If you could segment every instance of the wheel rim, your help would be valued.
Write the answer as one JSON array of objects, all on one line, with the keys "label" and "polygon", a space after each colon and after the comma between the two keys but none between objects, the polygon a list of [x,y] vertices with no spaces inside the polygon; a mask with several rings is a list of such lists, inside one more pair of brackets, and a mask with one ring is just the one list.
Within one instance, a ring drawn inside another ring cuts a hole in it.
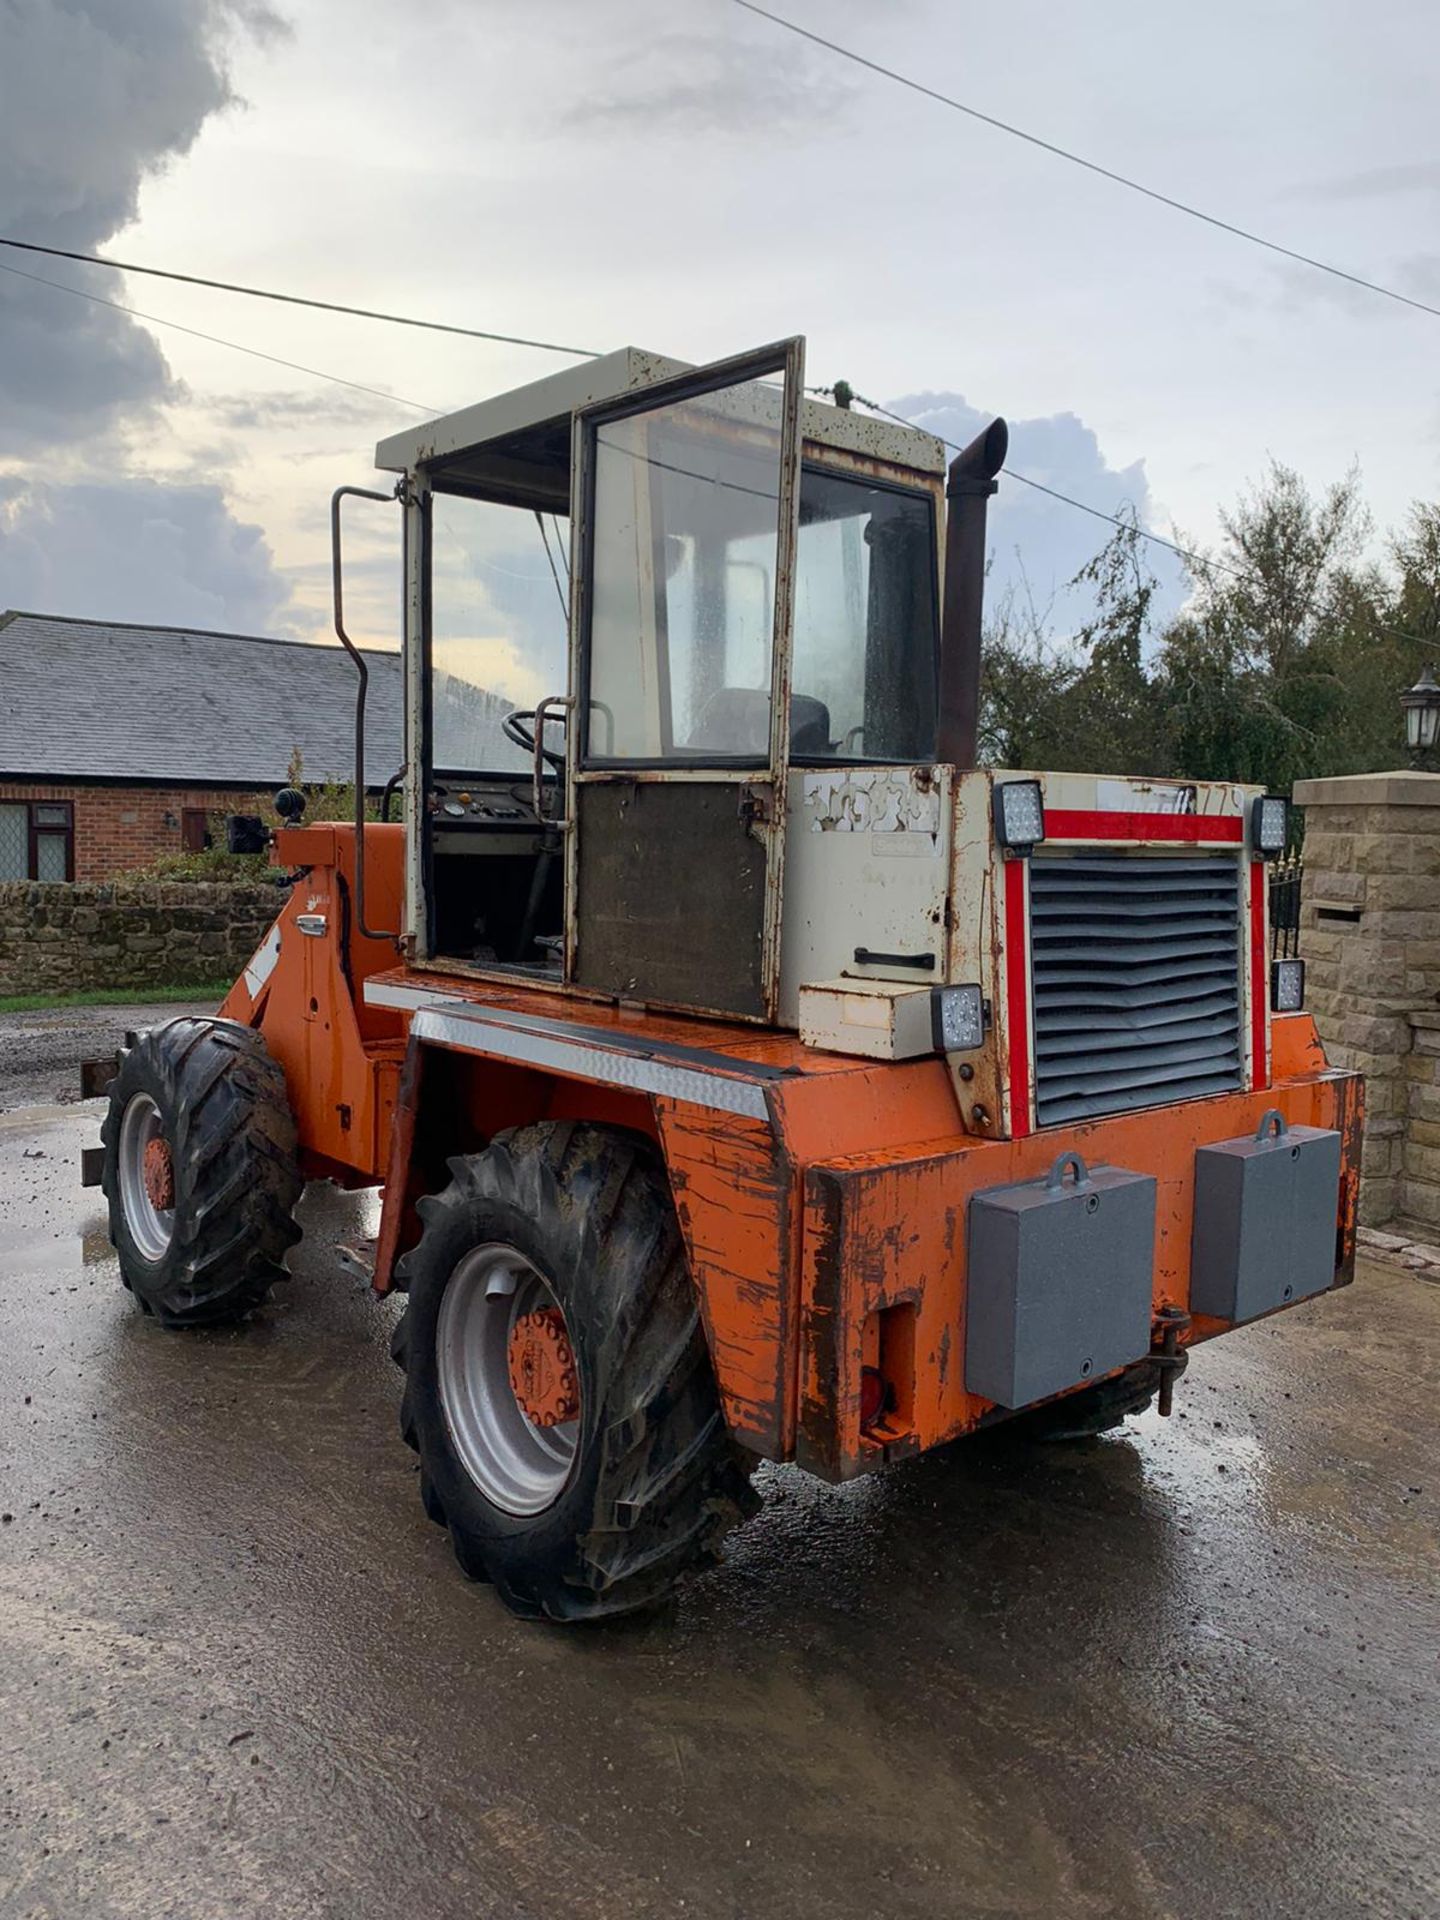
[{"label": "wheel rim", "polygon": [[170,1152],[158,1107],[149,1095],[137,1092],[127,1104],[122,1118],[118,1148],[118,1165],[121,1205],[129,1234],[142,1257],[153,1264],[164,1257],[174,1235],[173,1176],[171,1172],[171,1206],[157,1205],[153,1193],[164,1189],[157,1177],[157,1167],[168,1162]]},{"label": "wheel rim", "polygon": [[542,1274],[513,1246],[497,1243],[477,1248],[460,1261],[447,1284],[436,1334],[439,1395],[449,1434],[462,1465],[487,1499],[507,1513],[533,1516],[552,1505],[568,1483],[576,1460],[580,1422],[577,1388],[574,1417],[541,1427],[526,1409],[512,1381],[512,1356],[518,1322],[537,1315],[564,1330],[564,1314]]}]

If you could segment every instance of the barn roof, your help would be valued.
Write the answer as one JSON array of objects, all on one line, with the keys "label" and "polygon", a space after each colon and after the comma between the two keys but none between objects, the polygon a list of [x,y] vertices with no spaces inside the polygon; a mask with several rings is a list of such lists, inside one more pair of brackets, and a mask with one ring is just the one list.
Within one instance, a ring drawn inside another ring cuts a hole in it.
[{"label": "barn roof", "polygon": [[[233,634],[114,623],[11,611],[0,614],[0,777],[113,779],[263,787],[283,784],[297,746],[307,781],[347,781],[353,772],[355,669],[340,647]],[[402,682],[399,654],[368,649],[367,784],[380,785],[403,761]]]}]

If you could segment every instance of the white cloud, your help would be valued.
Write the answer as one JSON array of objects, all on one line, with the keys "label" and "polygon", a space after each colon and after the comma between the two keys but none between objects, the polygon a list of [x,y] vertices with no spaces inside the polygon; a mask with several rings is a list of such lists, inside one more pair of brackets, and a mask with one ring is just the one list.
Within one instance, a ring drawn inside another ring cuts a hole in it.
[{"label": "white cloud", "polygon": [[[124,283],[112,272],[2,250],[0,259],[0,456],[11,469],[0,508],[0,603],[95,617],[258,629],[272,624],[288,597],[259,528],[235,520],[219,484],[167,484],[135,470],[133,448],[155,440],[159,410],[185,397],[152,333],[106,301],[125,301]],[[0,232],[93,253],[136,216],[142,184],[188,152],[207,119],[234,102],[227,72],[227,47],[235,32],[272,37],[279,29],[276,15],[250,0],[28,0],[5,8],[0,66]],[[82,300],[23,276],[39,276],[98,296]]]},{"label": "white cloud", "polygon": [[[993,600],[1012,590],[1027,596],[1058,632],[1073,631],[1085,618],[1092,602],[1086,590],[1070,591],[1067,585],[1114,533],[1103,521],[1015,479],[1017,472],[1101,514],[1122,518],[1132,512],[1141,526],[1157,532],[1144,460],[1116,468],[1109,463],[1096,432],[1072,412],[1045,417],[1010,419],[1010,447],[998,494],[992,503],[988,528],[993,559],[987,592]],[[967,445],[993,416],[954,393],[919,393],[887,403],[893,411],[959,447]],[[1161,615],[1180,606],[1187,592],[1183,565],[1163,548],[1147,542],[1146,557],[1162,588],[1155,610]]]},{"label": "white cloud", "polygon": [[277,574],[261,528],[236,521],[220,489],[214,485],[168,484],[133,477],[116,481],[53,485],[16,480],[0,483],[0,606],[91,618],[265,634],[284,629],[289,587]]}]

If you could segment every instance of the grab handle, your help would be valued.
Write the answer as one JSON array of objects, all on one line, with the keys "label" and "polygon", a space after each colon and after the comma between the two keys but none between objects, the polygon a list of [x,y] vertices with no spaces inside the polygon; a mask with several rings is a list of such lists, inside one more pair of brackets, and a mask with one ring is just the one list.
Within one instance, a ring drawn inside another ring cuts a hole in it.
[{"label": "grab handle", "polygon": [[1269,1138],[1277,1141],[1283,1138],[1289,1129],[1282,1113],[1276,1109],[1269,1109],[1262,1117],[1257,1128],[1255,1139],[1257,1143],[1263,1143]]},{"label": "grab handle", "polygon": [[1061,1153],[1052,1165],[1046,1180],[1047,1191],[1056,1192],[1063,1189],[1066,1167],[1073,1169],[1074,1177],[1073,1189],[1077,1191],[1089,1186],[1089,1176],[1085,1161],[1078,1152],[1072,1150]]}]

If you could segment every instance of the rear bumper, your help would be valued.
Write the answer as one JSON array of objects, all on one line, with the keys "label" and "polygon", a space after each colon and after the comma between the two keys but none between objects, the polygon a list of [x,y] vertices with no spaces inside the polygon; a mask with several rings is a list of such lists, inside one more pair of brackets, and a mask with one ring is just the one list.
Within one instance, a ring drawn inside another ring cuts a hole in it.
[{"label": "rear bumper", "polygon": [[[800,1390],[796,1458],[811,1472],[839,1480],[954,1438],[1012,1412],[966,1389],[967,1213],[975,1193],[1044,1176],[1062,1148],[1077,1150],[1090,1166],[1126,1168],[1155,1182],[1155,1225],[1151,1304],[1155,1352],[1160,1351],[1167,1333],[1182,1348],[1230,1330],[1234,1322],[1192,1310],[1191,1261],[1197,1149],[1253,1133],[1268,1109],[1278,1109],[1290,1126],[1336,1130],[1340,1136],[1340,1174],[1335,1226],[1334,1286],[1353,1278],[1364,1082],[1355,1074],[1322,1068],[1259,1090],[1117,1116],[1008,1141],[978,1142],[946,1151],[884,1150],[807,1168],[804,1185],[800,1333]],[[870,1432],[861,1431],[861,1370],[878,1366],[888,1382],[889,1412]]]}]

